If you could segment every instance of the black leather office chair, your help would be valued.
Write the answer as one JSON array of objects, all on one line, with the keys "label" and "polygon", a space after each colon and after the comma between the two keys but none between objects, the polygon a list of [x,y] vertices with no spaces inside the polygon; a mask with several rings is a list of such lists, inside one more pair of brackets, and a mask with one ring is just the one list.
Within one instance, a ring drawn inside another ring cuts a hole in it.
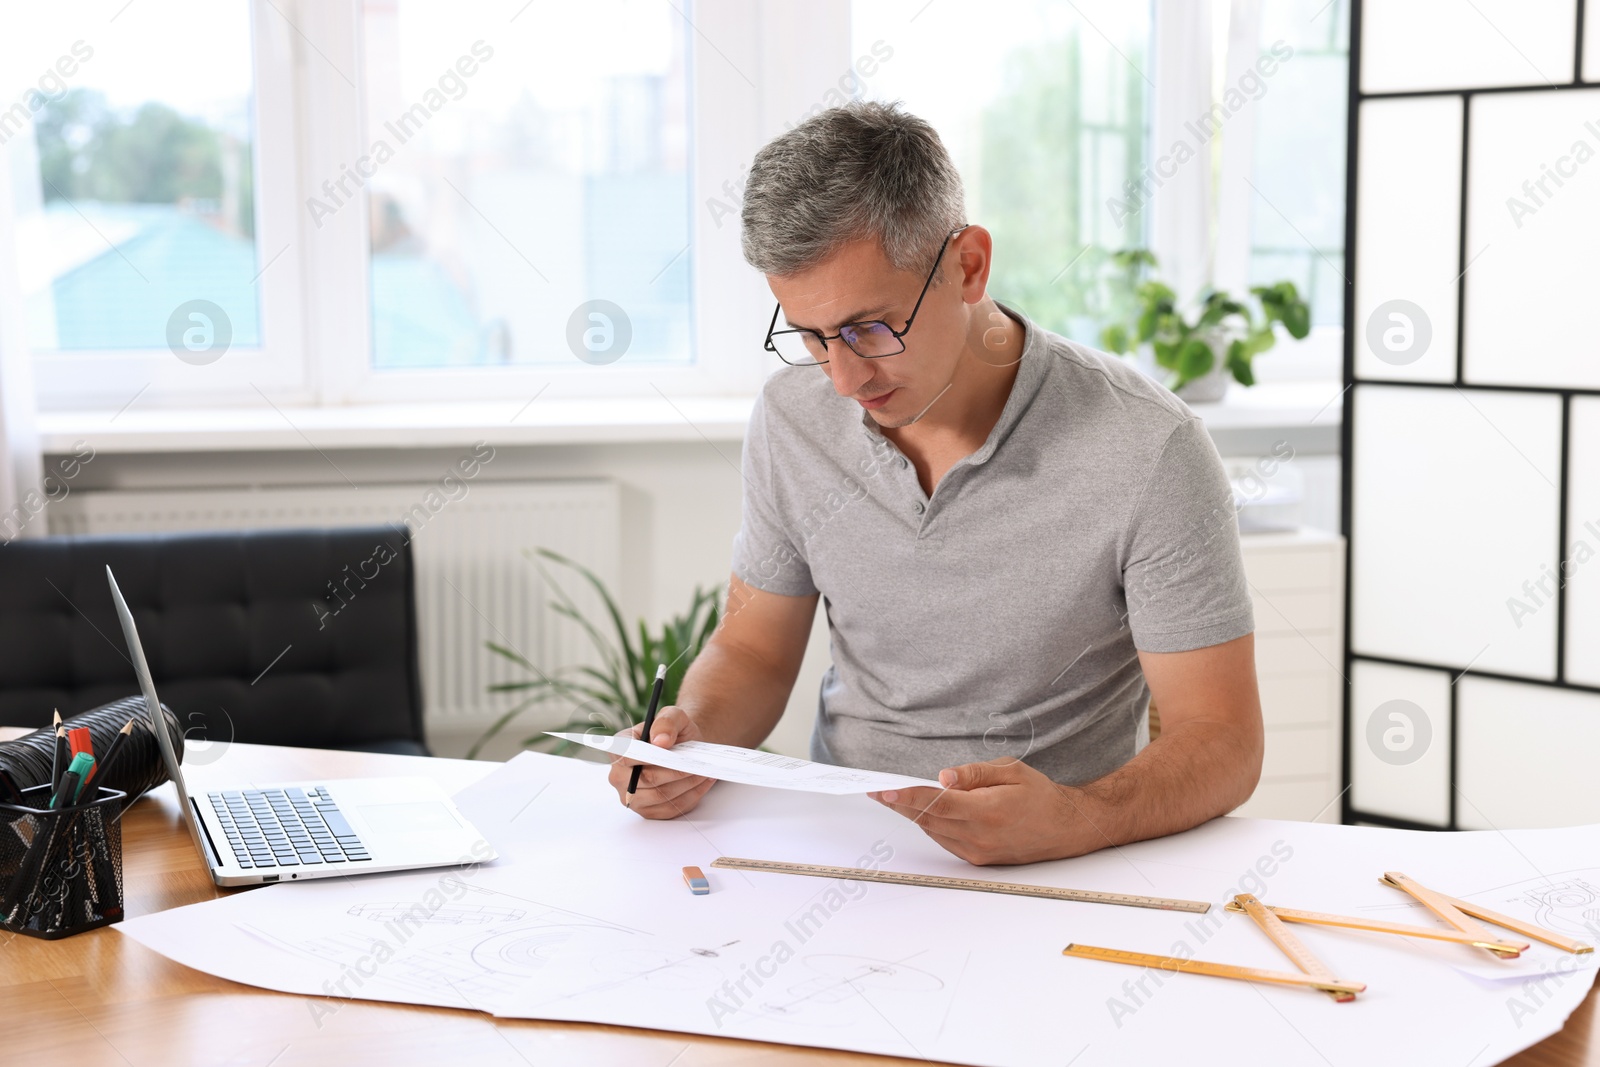
[{"label": "black leather office chair", "polygon": [[65,717],[139,691],[104,573],[109,564],[134,616],[160,699],[176,713],[191,738],[428,755],[423,737],[412,554],[405,530],[399,526],[344,529],[60,537],[15,541],[0,548],[0,725],[43,725],[57,706]]}]

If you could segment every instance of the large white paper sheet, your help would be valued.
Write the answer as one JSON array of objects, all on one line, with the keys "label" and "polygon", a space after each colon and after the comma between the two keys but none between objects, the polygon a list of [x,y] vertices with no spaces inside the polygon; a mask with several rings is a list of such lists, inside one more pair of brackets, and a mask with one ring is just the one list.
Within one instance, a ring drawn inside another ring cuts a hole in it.
[{"label": "large white paper sheet", "polygon": [[939,782],[896,774],[822,764],[780,754],[699,741],[684,741],[668,749],[626,736],[547,732],[551,736],[643,763],[740,784],[839,795],[846,795],[922,786],[940,788]]},{"label": "large white paper sheet", "polygon": [[[1206,915],[712,869],[710,860],[727,855],[970,876],[974,869],[935,846],[915,826],[865,797],[798,796],[720,783],[689,817],[665,822],[642,820],[621,806],[598,765],[529,753],[456,796],[457,804],[501,853],[494,865],[275,886],[123,922],[121,932],[189,966],[244,983],[306,995],[308,1013],[334,1013],[350,998],[469,1007],[507,1017],[588,1021],[978,1064],[1272,1063],[1362,1067],[1378,1061],[1491,1065],[1557,1031],[1594,982],[1594,959],[1538,945],[1520,960],[1500,961],[1467,947],[1299,925],[1294,932],[1340,976],[1369,985],[1354,1003],[1336,1004],[1322,994],[1062,957],[1069,941],[1290,970],[1292,966],[1247,918],[1220,909],[1234,892],[1251,891],[1270,904],[1434,925],[1432,915],[1377,879],[1386,870],[1593,942],[1600,904],[1600,828],[1449,834],[1221,818],[1187,833],[1070,860],[982,873],[1007,880],[1215,901]],[[684,864],[705,868],[713,892],[692,897],[680,880]]]}]

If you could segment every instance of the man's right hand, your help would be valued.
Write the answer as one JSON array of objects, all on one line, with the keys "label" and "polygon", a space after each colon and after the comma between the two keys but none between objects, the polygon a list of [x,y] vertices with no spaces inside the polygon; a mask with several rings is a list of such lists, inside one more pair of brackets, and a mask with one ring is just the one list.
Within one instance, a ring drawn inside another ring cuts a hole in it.
[{"label": "man's right hand", "polygon": [[[672,705],[659,709],[652,725],[650,743],[666,748],[691,740],[716,740],[725,744],[749,747],[759,745],[779,722],[803,658],[820,594],[796,597],[767,593],[746,584],[736,573],[730,574],[726,607],[717,626],[687,670],[676,696],[694,708],[710,735],[681,707]],[[637,792],[630,797],[625,790],[637,762],[614,757],[608,778],[622,802],[644,818],[670,819],[694,810],[715,780],[644,764]],[[618,736],[639,737],[643,727],[638,725]]]},{"label": "man's right hand", "polygon": [[[643,817],[654,819],[670,819],[690,812],[715,783],[714,779],[613,757],[608,779],[624,804]],[[660,708],[652,724],[650,744],[669,749],[681,741],[703,740],[696,724],[683,709],[675,705]],[[630,796],[627,789],[634,767],[643,767],[636,793]],[[641,723],[619,736],[638,738],[644,729]]]}]

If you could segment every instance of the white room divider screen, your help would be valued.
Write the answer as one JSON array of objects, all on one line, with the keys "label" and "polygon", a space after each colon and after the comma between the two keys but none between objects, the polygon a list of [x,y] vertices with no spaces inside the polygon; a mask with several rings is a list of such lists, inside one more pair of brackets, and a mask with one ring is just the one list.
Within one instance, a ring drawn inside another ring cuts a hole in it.
[{"label": "white room divider screen", "polygon": [[1348,541],[1344,820],[1408,827],[1489,829],[1600,821],[1594,766],[1600,750],[1600,83],[1600,0],[1355,0],[1352,13],[1346,241],[1344,519]]}]

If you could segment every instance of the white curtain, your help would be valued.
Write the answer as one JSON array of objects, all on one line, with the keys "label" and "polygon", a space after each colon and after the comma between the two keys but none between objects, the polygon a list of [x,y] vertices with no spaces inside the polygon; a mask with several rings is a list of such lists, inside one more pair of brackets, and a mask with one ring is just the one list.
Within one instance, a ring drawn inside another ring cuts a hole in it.
[{"label": "white curtain", "polygon": [[31,360],[27,350],[23,300],[18,276],[14,219],[16,201],[13,167],[32,162],[30,153],[17,152],[16,145],[25,138],[31,140],[31,129],[22,136],[13,137],[9,145],[0,149],[0,545],[21,536],[42,536],[46,531],[45,509],[40,448],[35,425],[35,396]]},{"label": "white curtain", "polygon": [[[1253,166],[1257,108],[1252,103],[1231,114],[1222,137],[1222,155],[1218,193],[1218,227],[1212,283],[1237,295],[1245,294],[1248,286],[1253,198],[1257,195],[1248,180]],[[1225,85],[1238,85],[1245,72],[1255,64],[1260,55],[1261,21],[1261,0],[1231,0],[1225,76]]]},{"label": "white curtain", "polygon": [[[1254,157],[1255,107],[1249,105],[1227,116],[1223,128],[1199,146],[1199,156],[1182,165],[1152,198],[1150,244],[1161,263],[1161,272],[1184,302],[1209,285],[1243,294],[1247,285],[1250,250],[1250,218],[1255,194],[1248,181]],[[1180,143],[1196,148],[1197,130],[1210,129],[1205,119],[1214,104],[1213,61],[1214,4],[1213,0],[1155,0],[1156,85],[1152,121],[1152,157],[1159,158]],[[1225,84],[1237,84],[1239,77],[1259,56],[1261,0],[1214,0],[1228,8]],[[1220,146],[1220,175],[1213,189],[1211,152]]]},{"label": "white curtain", "polygon": [[1199,124],[1212,104],[1212,0],[1155,0],[1155,79],[1151,155],[1158,160],[1180,144],[1199,149],[1199,154],[1181,165],[1151,197],[1150,246],[1159,260],[1159,273],[1175,290],[1180,301],[1188,302],[1210,280],[1212,203],[1210,144],[1196,146],[1192,128]]}]

